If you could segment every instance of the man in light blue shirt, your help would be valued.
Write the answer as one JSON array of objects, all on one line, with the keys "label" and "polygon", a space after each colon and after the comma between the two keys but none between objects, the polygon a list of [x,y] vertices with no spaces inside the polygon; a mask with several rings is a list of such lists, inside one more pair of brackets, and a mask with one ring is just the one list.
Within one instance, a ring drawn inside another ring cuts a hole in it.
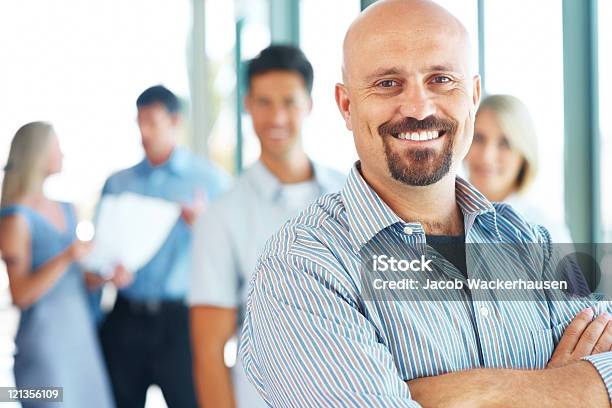
[{"label": "man in light blue shirt", "polygon": [[[352,130],[359,158],[341,192],[324,196],[282,227],[267,243],[250,285],[240,350],[247,376],[271,407],[375,407],[476,406],[541,407],[609,406],[612,393],[612,328],[610,303],[546,290],[514,291],[515,299],[502,297],[503,290],[458,288],[460,284],[477,279],[488,280],[495,271],[504,270],[518,281],[553,282],[557,264],[546,229],[529,224],[508,205],[491,204],[456,172],[471,143],[475,113],[480,97],[480,78],[473,69],[467,32],[459,21],[435,3],[427,0],[380,0],[363,12],[350,27],[344,42],[343,84],[336,85],[336,100],[347,127]],[[372,254],[402,256],[417,270],[396,273],[396,280],[372,279],[391,276],[385,271],[371,274]],[[435,282],[455,282],[458,289],[440,291],[418,286],[425,279]],[[444,256],[440,242],[451,242],[463,249]]]},{"label": "man in light blue shirt", "polygon": [[206,203],[216,198],[224,190],[228,178],[221,170],[177,145],[177,134],[179,123],[179,100],[173,93],[162,86],[154,86],[144,91],[137,100],[138,122],[146,157],[136,165],[112,175],[105,183],[101,196],[118,195],[128,192],[162,199],[182,204],[181,216],[160,249],[146,265],[137,271],[127,271],[118,264],[112,281],[120,288],[114,308],[104,321],[101,328],[101,339],[118,407],[143,407],[148,386],[155,383],[160,386],[169,407],[192,407],[196,404],[192,378],[188,315],[186,301],[191,255],[192,227]]},{"label": "man in light blue shirt", "polygon": [[254,128],[261,145],[260,159],[242,174],[234,187],[211,206],[196,225],[194,244],[194,257],[190,298],[196,382],[200,406],[221,408],[234,406],[253,408],[267,406],[245,378],[240,359],[230,373],[224,362],[224,347],[242,325],[241,316],[249,281],[256,266],[256,261],[268,238],[286,221],[323,194],[340,190],[346,176],[311,162],[302,148],[302,123],[311,110],[312,67],[300,49],[288,46],[270,46],[248,63],[248,93],[245,99],[245,105],[252,118]]}]

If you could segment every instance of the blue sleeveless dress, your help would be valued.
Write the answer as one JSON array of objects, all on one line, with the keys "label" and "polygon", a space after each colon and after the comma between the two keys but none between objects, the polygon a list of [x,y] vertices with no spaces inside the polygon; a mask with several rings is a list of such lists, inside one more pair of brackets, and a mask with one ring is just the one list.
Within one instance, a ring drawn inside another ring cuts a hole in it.
[{"label": "blue sleeveless dress", "polygon": [[[22,407],[110,408],[114,407],[110,384],[102,356],[91,311],[88,305],[87,294],[80,266],[74,262],[48,292],[32,305],[21,312],[20,319],[15,341],[17,349],[14,366],[16,387],[37,387],[52,386],[63,387],[63,403],[22,401]],[[67,248],[75,239],[76,218],[71,205],[62,202],[67,228],[65,232],[59,230],[40,214],[28,207],[19,205],[13,205],[0,210],[0,218],[18,213],[27,219],[31,238],[31,267],[30,271],[34,271]]]}]

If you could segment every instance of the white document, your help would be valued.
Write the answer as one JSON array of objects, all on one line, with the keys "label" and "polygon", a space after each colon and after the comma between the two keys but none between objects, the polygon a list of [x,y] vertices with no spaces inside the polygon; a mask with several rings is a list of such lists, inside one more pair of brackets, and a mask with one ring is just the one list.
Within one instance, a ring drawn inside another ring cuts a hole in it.
[{"label": "white document", "polygon": [[120,263],[130,272],[138,270],[151,260],[163,245],[182,212],[179,204],[165,200],[131,193],[124,193],[119,195],[110,195],[103,197],[100,203],[93,242],[94,246],[93,250],[82,262],[86,269],[107,273]]}]

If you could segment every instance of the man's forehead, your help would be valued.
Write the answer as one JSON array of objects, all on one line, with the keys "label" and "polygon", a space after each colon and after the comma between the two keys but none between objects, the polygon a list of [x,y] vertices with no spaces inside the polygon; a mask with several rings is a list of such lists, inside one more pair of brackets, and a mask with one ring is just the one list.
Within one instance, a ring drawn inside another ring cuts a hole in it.
[{"label": "man's forehead", "polygon": [[453,15],[432,1],[426,0],[380,0],[365,10],[353,23],[347,32],[344,42],[343,50],[344,54],[343,69],[344,76],[356,68],[352,65],[368,64],[383,57],[392,58],[418,58],[436,51],[443,50],[448,54],[447,58],[465,58],[463,65],[470,66],[471,51],[469,37],[465,28]]},{"label": "man's forehead", "polygon": [[[469,64],[469,49],[466,49],[467,45],[456,37],[446,35],[440,32],[431,34],[424,32],[409,33],[398,31],[385,31],[377,33],[361,42],[345,56],[345,67],[351,75],[356,75],[361,78],[384,74],[386,70],[395,71],[397,75],[437,70],[446,71],[462,72],[466,70]],[[394,72],[387,72],[392,75]]]},{"label": "man's forehead", "polygon": [[140,115],[158,116],[166,114],[170,114],[164,104],[160,102],[155,102],[155,103],[139,107],[137,110],[137,114]]},{"label": "man's forehead", "polygon": [[254,76],[251,81],[249,92],[252,94],[259,94],[263,95],[268,94],[282,94],[303,92],[307,92],[306,84],[302,76],[298,72],[279,70],[275,70],[273,71],[269,71],[259,75]]}]

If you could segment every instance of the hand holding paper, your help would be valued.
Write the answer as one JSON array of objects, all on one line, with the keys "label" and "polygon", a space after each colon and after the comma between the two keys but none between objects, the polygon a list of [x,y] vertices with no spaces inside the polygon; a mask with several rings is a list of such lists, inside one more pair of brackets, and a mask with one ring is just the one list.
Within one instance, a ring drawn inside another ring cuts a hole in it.
[{"label": "hand holding paper", "polygon": [[91,254],[82,261],[85,267],[89,269],[108,273],[113,271],[117,265],[121,265],[128,271],[133,272],[141,268],[149,262],[160,249],[175,225],[181,212],[181,208],[179,204],[156,198],[149,197],[131,193],[124,193],[120,195],[112,195],[103,197],[99,207],[94,240],[94,248]]},{"label": "hand holding paper", "polygon": [[134,278],[132,273],[127,270],[121,263],[115,266],[113,275],[110,279],[113,284],[118,288],[122,288],[127,286],[132,283]]},{"label": "hand holding paper", "polygon": [[195,222],[199,216],[204,210],[206,206],[205,196],[201,190],[197,190],[194,195],[194,199],[192,205],[188,205],[184,204],[181,208],[181,218],[190,226],[194,226]]}]

